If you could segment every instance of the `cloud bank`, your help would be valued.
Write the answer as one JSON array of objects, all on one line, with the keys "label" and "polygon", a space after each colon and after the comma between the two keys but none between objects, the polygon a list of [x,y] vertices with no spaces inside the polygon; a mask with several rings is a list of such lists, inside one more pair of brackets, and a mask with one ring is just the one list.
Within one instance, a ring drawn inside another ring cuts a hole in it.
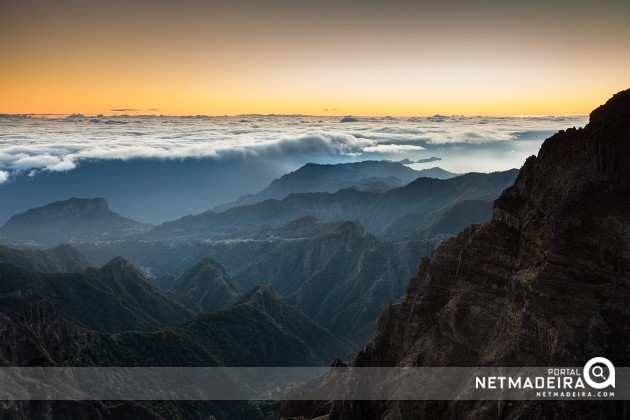
[{"label": "cloud bank", "polygon": [[112,120],[105,117],[93,118],[77,115],[72,118],[40,119],[8,116],[0,119],[0,183],[9,181],[13,175],[28,174],[34,176],[41,171],[70,171],[86,160],[111,159],[125,160],[142,158],[168,159],[209,158],[222,160],[235,159],[268,159],[331,162],[372,159],[408,159],[420,163],[442,160],[442,166],[456,172],[500,170],[520,165],[527,155],[535,153],[543,140],[557,130],[586,124],[588,117],[535,117],[513,118],[476,117],[404,118],[363,118],[356,122],[340,124],[337,117],[275,116],[201,117],[146,117],[123,116]]}]

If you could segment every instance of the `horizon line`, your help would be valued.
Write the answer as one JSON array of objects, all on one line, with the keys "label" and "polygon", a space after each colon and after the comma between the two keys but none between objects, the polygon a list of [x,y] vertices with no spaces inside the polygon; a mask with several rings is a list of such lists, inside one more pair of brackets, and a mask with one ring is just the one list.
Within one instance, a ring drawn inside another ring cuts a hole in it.
[{"label": "horizon line", "polygon": [[512,115],[470,114],[442,114],[438,113],[431,115],[361,115],[350,114],[328,115],[309,114],[259,113],[229,114],[132,114],[125,113],[119,114],[87,113],[4,113],[0,112],[0,117],[26,117],[39,116],[44,117],[49,116],[52,118],[41,118],[44,119],[67,119],[68,117],[85,118],[126,117],[189,118],[226,118],[249,117],[290,117],[297,118],[301,117],[322,118],[344,118],[348,117],[357,118],[403,119],[418,118],[451,118],[455,117],[462,118],[548,118],[575,117],[588,117],[590,113],[543,114],[516,114]]}]

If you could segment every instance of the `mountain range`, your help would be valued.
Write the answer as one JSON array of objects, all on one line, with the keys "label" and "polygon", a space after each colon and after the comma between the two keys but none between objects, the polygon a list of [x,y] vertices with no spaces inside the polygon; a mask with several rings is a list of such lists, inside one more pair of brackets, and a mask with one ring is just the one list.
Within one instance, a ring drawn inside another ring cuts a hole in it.
[{"label": "mountain range", "polygon": [[[68,241],[79,247],[91,265],[100,266],[121,255],[133,262],[139,271],[165,295],[194,311],[215,311],[229,306],[243,291],[260,284],[271,284],[286,301],[295,305],[322,326],[360,346],[368,340],[378,314],[389,302],[396,302],[403,296],[406,280],[412,275],[419,258],[430,253],[436,244],[464,226],[490,218],[490,200],[513,181],[516,171],[488,174],[469,174],[446,179],[416,177],[430,172],[416,171],[399,163],[382,161],[367,161],[349,164],[329,165],[309,164],[273,182],[253,200],[289,195],[281,200],[269,199],[253,204],[243,204],[220,213],[208,212],[154,227],[138,223],[112,212],[104,199],[75,199],[50,204],[15,216],[0,229],[0,241],[19,246],[49,246]],[[407,185],[378,192],[364,190],[366,185],[381,184],[386,181]],[[149,329],[169,325],[162,322],[152,322],[142,327],[134,323],[136,329]],[[297,191],[335,190],[346,184],[356,186],[334,192],[292,192]],[[451,176],[434,168],[432,175]],[[390,240],[380,239],[375,233]]]},{"label": "mountain range", "polygon": [[[310,319],[281,301],[271,288],[261,286],[252,290],[230,308],[210,314],[201,314],[182,326],[151,332],[125,332],[114,334],[88,330],[68,320],[49,301],[39,301],[26,304],[9,316],[0,313],[0,358],[3,366],[269,366],[326,366],[336,354],[349,354],[351,346],[314,324]],[[236,418],[265,419],[277,415],[277,407],[271,404],[234,401],[196,401],[190,402],[148,401],[119,403],[107,401],[6,401],[1,408],[3,418],[22,418],[26,415],[32,418],[140,418],[145,419],[194,418]]]},{"label": "mountain range", "polygon": [[[234,296],[224,309],[209,313],[198,313],[197,306],[205,306],[216,291],[216,283],[205,283],[199,276],[208,272],[225,276],[224,269],[210,258],[204,259],[178,279],[176,286],[182,292],[163,293],[147,283],[139,272],[125,259],[115,258],[100,269],[88,268],[82,273],[60,273],[50,274],[31,271],[9,262],[0,263],[0,358],[3,366],[326,366],[338,354],[350,355],[355,346],[319,326],[300,311],[282,301],[271,286],[255,286],[247,292]],[[125,418],[131,415],[141,418],[204,417],[215,415],[221,418],[266,418],[277,413],[278,404],[233,401],[225,402],[128,402],[120,403],[104,401],[7,401],[0,408],[3,418],[45,418],[49,417],[94,418]],[[6,254],[19,256],[26,266],[34,267],[48,251],[23,251],[4,249]],[[205,288],[207,293],[198,295],[199,288]]]},{"label": "mountain range", "polygon": [[[145,235],[146,238],[157,239],[210,235],[214,236],[227,234],[238,229],[259,225],[284,223],[305,216],[313,216],[328,220],[357,220],[370,231],[389,239],[401,239],[413,230],[431,223],[435,217],[443,216],[446,210],[464,200],[477,200],[489,197],[496,197],[507,187],[513,183],[518,171],[511,170],[487,174],[471,173],[444,180],[428,178],[419,178],[405,186],[380,193],[358,191],[354,189],[343,189],[333,193],[294,193],[281,200],[268,200],[254,204],[241,206],[218,213],[209,211],[195,216],[189,216],[157,226]],[[476,201],[472,203],[486,209],[486,203]],[[460,226],[462,222],[458,221],[455,225]],[[447,234],[456,232],[440,232]],[[465,225],[472,222],[464,221]]]},{"label": "mountain range", "polygon": [[[164,290],[183,292],[207,310],[222,306],[231,300],[237,290],[247,290],[258,284],[271,284],[287,302],[293,304],[323,326],[361,346],[369,339],[378,315],[388,302],[397,302],[403,295],[406,282],[414,272],[420,257],[428,254],[442,238],[432,240],[397,242],[385,241],[371,234],[357,222],[327,222],[308,216],[273,229],[265,228],[250,231],[248,239],[194,240],[175,243],[164,241],[118,241],[105,244],[80,244],[79,248],[93,264],[101,264],[117,255],[124,255],[153,277],[149,280]],[[213,292],[207,295],[209,307],[199,301],[211,284]]]},{"label": "mountain range", "polygon": [[[310,319],[283,302],[270,286],[259,286],[250,291],[229,308],[218,312],[200,314],[188,322],[176,327],[150,332],[127,331],[114,334],[87,329],[67,319],[50,301],[40,300],[24,304],[8,316],[2,315],[3,333],[0,337],[4,342],[1,347],[4,366],[57,366],[66,364],[73,366],[327,366],[337,354],[348,354],[351,348],[347,343],[314,324]],[[20,334],[23,339],[19,342],[6,341]]]},{"label": "mountain range", "polygon": [[[628,332],[630,327],[630,197],[630,89],[615,95],[604,105],[592,111],[587,127],[561,131],[545,141],[538,154],[527,159],[514,184],[495,201],[492,221],[467,228],[456,237],[442,243],[429,258],[423,258],[416,276],[410,280],[404,301],[390,306],[381,314],[372,341],[352,359],[351,365],[359,367],[384,366],[563,366],[582,366],[593,357],[605,357],[618,366],[628,366],[630,359]],[[576,401],[526,400],[519,401],[336,401],[323,404],[285,403],[282,415],[288,419],[316,413],[330,419],[435,418],[624,418],[630,407],[627,401],[585,400]]]},{"label": "mountain range", "polygon": [[149,331],[186,322],[199,312],[196,308],[191,309],[190,303],[168,295],[146,281],[140,272],[127,261],[119,257],[109,262],[100,269],[89,268],[79,273],[44,273],[28,270],[9,262],[0,263],[0,311],[7,313],[15,312],[25,303],[49,300],[68,318],[88,328],[106,332],[133,331]]},{"label": "mountain range", "polygon": [[[413,239],[430,239],[437,234],[453,234],[468,224],[486,220],[491,217],[487,200],[495,197],[514,180],[517,170],[487,174],[470,174],[455,176],[436,168],[425,170],[430,172],[416,171],[399,163],[383,161],[366,161],[349,164],[329,165],[307,164],[298,170],[275,180],[264,190],[254,198],[223,206],[226,210],[219,212],[209,211],[162,224],[155,227],[126,218],[110,210],[104,198],[86,199],[74,198],[45,205],[13,216],[0,229],[0,243],[19,248],[38,248],[54,246],[63,243],[104,242],[130,238],[146,240],[178,240],[202,236],[218,238],[225,237],[245,236],[252,227],[266,225],[279,225],[304,216],[313,216],[328,220],[357,220],[371,232],[389,239],[405,239],[414,230]],[[415,177],[424,173],[452,179],[446,179]],[[462,201],[466,201],[467,211],[459,211]],[[335,192],[308,192],[314,190]],[[270,197],[283,197],[281,201]]]},{"label": "mountain range", "polygon": [[415,170],[397,162],[383,161],[364,161],[340,164],[322,164],[308,163],[295,171],[284,175],[274,181],[259,193],[244,196],[235,202],[217,206],[212,211],[219,212],[243,205],[252,204],[271,199],[281,200],[293,193],[322,192],[333,193],[342,189],[351,188],[362,191],[382,192],[396,187],[400,187],[420,177],[443,179],[451,178],[457,175],[437,167],[420,170]]}]

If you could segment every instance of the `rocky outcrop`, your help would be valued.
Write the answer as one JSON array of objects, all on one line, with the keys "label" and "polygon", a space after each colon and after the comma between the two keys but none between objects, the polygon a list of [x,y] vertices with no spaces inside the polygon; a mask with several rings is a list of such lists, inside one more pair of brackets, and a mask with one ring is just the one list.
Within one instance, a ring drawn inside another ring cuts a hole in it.
[{"label": "rocky outcrop", "polygon": [[[494,220],[481,225],[473,225],[435,250],[430,259],[424,257],[416,276],[410,280],[405,299],[381,313],[373,340],[355,357],[354,366],[581,366],[594,356],[605,356],[617,366],[629,366],[630,359],[630,94],[630,90],[619,93],[591,114],[589,124],[584,128],[561,131],[545,141],[537,157],[531,157],[525,162],[514,185],[506,190],[494,204]],[[396,401],[358,402],[342,401],[331,403],[328,412],[331,419],[402,418],[587,418],[621,417],[630,410],[627,402],[558,402],[522,401],[517,403],[489,401],[467,402]],[[284,415],[288,417],[302,414],[285,410]]]}]

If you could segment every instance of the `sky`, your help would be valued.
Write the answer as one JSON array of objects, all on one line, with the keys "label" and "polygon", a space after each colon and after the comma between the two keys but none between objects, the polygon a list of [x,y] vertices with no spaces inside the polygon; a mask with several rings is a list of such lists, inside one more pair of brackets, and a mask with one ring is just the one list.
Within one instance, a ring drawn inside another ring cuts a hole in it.
[{"label": "sky", "polygon": [[553,115],[586,114],[614,93],[629,87],[630,49],[630,2],[624,1],[436,1],[271,1],[59,0],[1,0],[0,5],[0,113],[220,115],[262,113],[326,115],[425,116],[436,114],[491,115]]}]

